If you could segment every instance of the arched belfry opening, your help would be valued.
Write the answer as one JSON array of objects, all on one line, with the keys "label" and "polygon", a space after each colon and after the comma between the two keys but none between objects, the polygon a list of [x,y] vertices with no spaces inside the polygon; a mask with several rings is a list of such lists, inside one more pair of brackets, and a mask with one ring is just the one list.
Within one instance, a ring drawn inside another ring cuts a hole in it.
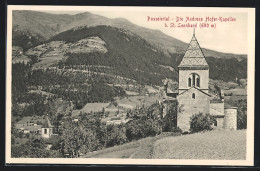
[{"label": "arched belfry opening", "polygon": [[191,78],[188,78],[188,86],[191,87]]},{"label": "arched belfry opening", "polygon": [[198,78],[200,77],[196,78],[196,86],[199,87],[200,87],[200,78]]},{"label": "arched belfry opening", "polygon": [[200,76],[199,75],[195,73],[191,73],[188,78],[188,87],[198,87],[199,89],[200,85]]}]

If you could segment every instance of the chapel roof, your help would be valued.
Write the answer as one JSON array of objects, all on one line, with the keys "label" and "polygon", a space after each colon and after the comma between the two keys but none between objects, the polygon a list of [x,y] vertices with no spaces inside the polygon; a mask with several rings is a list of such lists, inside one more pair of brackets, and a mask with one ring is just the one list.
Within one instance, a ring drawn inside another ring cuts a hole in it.
[{"label": "chapel roof", "polygon": [[210,112],[209,113],[213,116],[219,117],[223,117],[226,115],[212,108],[209,109]]},{"label": "chapel roof", "polygon": [[195,29],[193,35],[193,36],[190,42],[182,60],[179,66],[177,67],[208,67],[208,65],[205,59],[205,57],[195,36]]},{"label": "chapel roof", "polygon": [[179,96],[191,90],[191,89],[195,89],[199,91],[200,92],[201,92],[206,95],[210,97],[211,97],[211,95],[207,93],[202,90],[198,89],[198,88],[193,86],[193,87],[190,88],[186,90],[181,93],[178,94],[178,96]]},{"label": "chapel roof", "polygon": [[42,128],[52,128],[53,127],[50,122],[49,118],[46,116],[45,118],[45,122],[43,123]]}]

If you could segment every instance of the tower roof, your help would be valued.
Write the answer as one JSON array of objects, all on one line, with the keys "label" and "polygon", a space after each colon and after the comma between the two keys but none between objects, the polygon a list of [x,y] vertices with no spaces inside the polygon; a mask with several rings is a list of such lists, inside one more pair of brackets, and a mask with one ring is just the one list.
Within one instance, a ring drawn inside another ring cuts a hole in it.
[{"label": "tower roof", "polygon": [[52,128],[54,126],[52,126],[48,117],[47,115],[45,118],[45,122],[43,123],[42,128]]},{"label": "tower roof", "polygon": [[193,36],[190,42],[182,60],[179,66],[180,67],[204,67],[208,68],[208,65],[206,61],[203,53],[197,40],[195,36],[195,32],[194,30]]}]

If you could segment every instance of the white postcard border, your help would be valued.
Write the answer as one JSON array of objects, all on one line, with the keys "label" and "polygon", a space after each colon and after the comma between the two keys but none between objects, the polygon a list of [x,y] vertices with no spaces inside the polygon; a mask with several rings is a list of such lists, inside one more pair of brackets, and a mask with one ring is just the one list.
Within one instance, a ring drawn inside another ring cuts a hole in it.
[{"label": "white postcard border", "polygon": [[[244,166],[253,166],[254,162],[254,112],[255,68],[255,8],[227,8],[223,7],[219,8],[213,7],[128,7],[122,6],[124,7],[86,6],[50,6],[18,5],[8,5],[7,9],[7,42],[6,71],[6,138],[6,163],[9,164],[77,164],[115,164],[122,165],[120,164],[141,165],[201,165]],[[11,80],[12,50],[12,10],[44,10],[67,11],[93,11],[97,10],[116,11],[156,11],[170,11],[174,9],[174,12],[184,12],[186,9],[190,12],[212,12],[236,12],[240,13],[243,12],[248,13],[248,81],[247,94],[248,98],[247,105],[248,112],[247,119],[247,149],[246,160],[186,160],[164,159],[110,159],[104,158],[100,159],[86,158],[11,158],[11,105]]]}]

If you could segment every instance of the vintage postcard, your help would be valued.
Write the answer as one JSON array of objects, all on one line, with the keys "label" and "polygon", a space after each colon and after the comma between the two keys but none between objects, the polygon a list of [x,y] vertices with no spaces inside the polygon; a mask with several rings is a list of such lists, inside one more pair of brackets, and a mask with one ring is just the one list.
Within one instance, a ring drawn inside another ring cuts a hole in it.
[{"label": "vintage postcard", "polygon": [[130,164],[143,165],[211,165],[234,166],[254,166],[254,123],[255,9],[251,8],[147,7],[63,6],[22,6],[8,5],[7,33],[6,132],[6,164]]}]

